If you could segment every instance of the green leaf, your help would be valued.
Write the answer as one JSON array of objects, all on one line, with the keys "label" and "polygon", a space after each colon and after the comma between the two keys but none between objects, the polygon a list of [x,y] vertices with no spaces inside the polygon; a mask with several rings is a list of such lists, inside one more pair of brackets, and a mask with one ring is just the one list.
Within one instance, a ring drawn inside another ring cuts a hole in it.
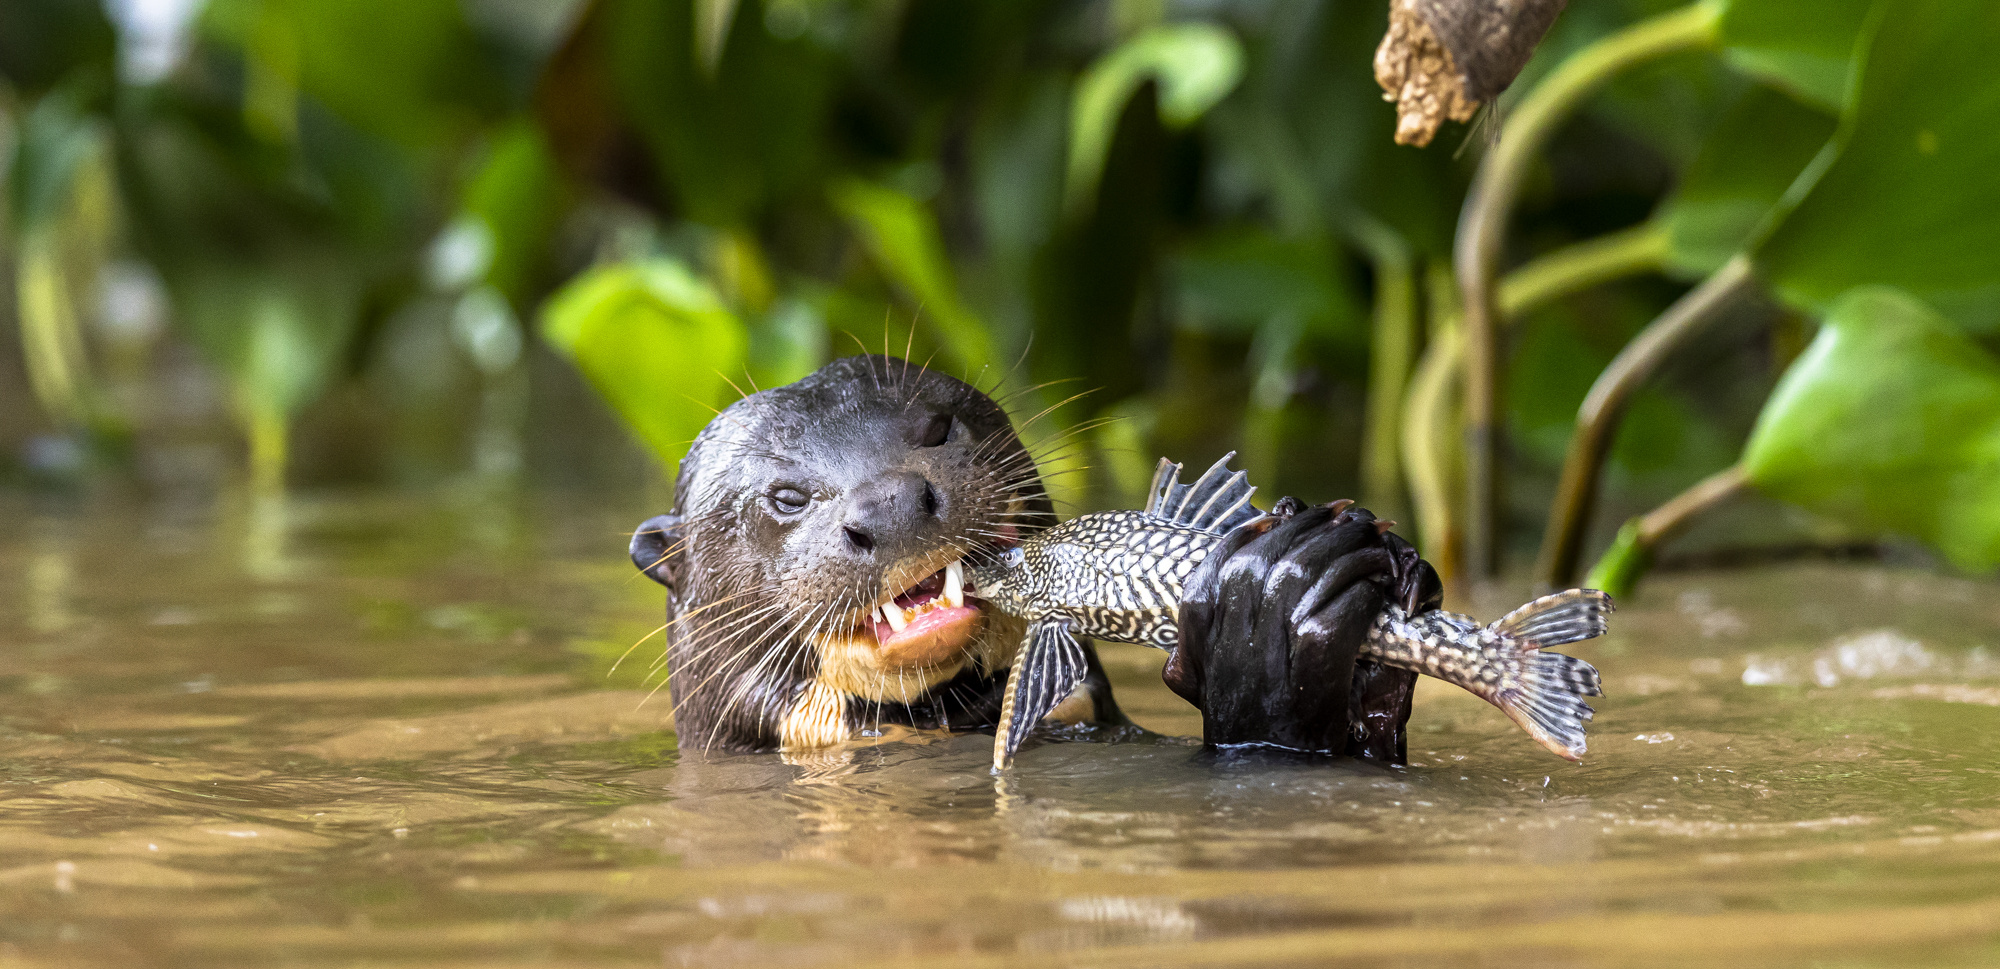
[{"label": "green leaf", "polygon": [[695,0],[696,55],[705,73],[712,78],[717,72],[738,5],[737,0]]},{"label": "green leaf", "polygon": [[1853,53],[1874,0],[1729,0],[1718,23],[1719,38],[1733,66],[1829,110],[1838,111],[1844,102]]},{"label": "green leaf", "polygon": [[1678,188],[1655,217],[1667,227],[1669,268],[1697,279],[1714,272],[1744,247],[1769,220],[1781,199],[1835,132],[1836,119],[1761,86],[1746,93],[1705,140],[1694,161],[1683,171]]},{"label": "green leaf", "polygon": [[38,92],[73,79],[83,70],[109,77],[120,39],[106,12],[111,5],[83,0],[8,0],[0,5],[0,76],[25,92]]},{"label": "green leaf", "polygon": [[696,436],[734,392],[726,376],[742,372],[746,361],[746,329],[707,285],[674,260],[655,259],[649,261],[601,266],[576,278],[550,299],[544,310],[542,334],[555,348],[571,359],[632,430],[671,471]]},{"label": "green leaf", "polygon": [[2000,5],[1978,0],[1901,0],[1885,5],[1860,67],[1855,95],[1829,153],[1792,193],[1797,203],[1754,254],[1761,271],[1788,300],[1821,309],[1854,285],[1879,284],[1903,288],[1965,324],[1991,330],[2000,322],[2000,152],[2000,72],[1993,68],[1993,53],[2000,44]]},{"label": "green leaf", "polygon": [[15,300],[24,368],[37,398],[57,421],[72,428],[97,423],[108,428],[110,415],[92,382],[84,328],[91,315],[88,305],[115,239],[117,214],[115,185],[105,125],[85,111],[79,85],[71,84],[41,97],[22,122],[7,175],[7,208],[12,217]]},{"label": "green leaf", "polygon": [[[506,87],[495,62],[472,31],[459,0],[213,0],[203,14],[208,30],[246,51],[257,75],[311,96],[357,128],[406,146],[429,147],[466,133],[479,118],[501,107]],[[296,122],[275,117],[267,119],[283,127]],[[257,105],[271,111],[286,111],[285,105]]]},{"label": "green leaf", "polygon": [[482,164],[467,184],[462,203],[462,219],[473,220],[486,235],[490,253],[483,279],[514,301],[523,297],[530,275],[557,226],[563,208],[564,187],[542,132],[527,122],[517,122],[497,132]]},{"label": "green leaf", "polygon": [[977,372],[993,362],[993,336],[985,322],[963,303],[934,215],[923,202],[891,188],[855,180],[837,183],[830,192],[834,206],[849,220],[877,265],[940,331],[947,349],[967,371]]},{"label": "green leaf", "polygon": [[777,303],[750,332],[749,367],[754,382],[761,387],[771,387],[791,383],[809,374],[825,363],[830,352],[827,321],[814,305],[803,299],[789,299]]},{"label": "green leaf", "polygon": [[1159,118],[1167,126],[1181,129],[1193,123],[1234,89],[1243,75],[1243,50],[1233,34],[1213,24],[1191,22],[1152,27],[1108,52],[1089,68],[1076,89],[1070,117],[1070,138],[1066,195],[1072,211],[1088,207],[1095,195],[1120,114],[1131,98],[1147,80],[1157,82]]},{"label": "green leaf", "polygon": [[1767,494],[1861,526],[1912,536],[1931,544],[1962,569],[1985,570],[2000,564],[2000,362],[1919,300],[1891,288],[1869,287],[1847,293],[1834,306],[1817,338],[1785,374],[1758,420],[1743,458],[1749,480]]},{"label": "green leaf", "polygon": [[79,84],[56,89],[38,100],[22,118],[15,138],[13,163],[4,169],[7,179],[7,204],[14,234],[22,237],[56,220],[69,200],[78,172],[104,149],[107,141],[104,123],[87,111],[85,89]]}]

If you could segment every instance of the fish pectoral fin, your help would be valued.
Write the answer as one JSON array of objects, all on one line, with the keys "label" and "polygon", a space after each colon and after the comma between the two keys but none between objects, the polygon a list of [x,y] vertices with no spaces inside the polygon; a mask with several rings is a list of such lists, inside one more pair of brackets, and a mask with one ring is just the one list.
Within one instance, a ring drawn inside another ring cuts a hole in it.
[{"label": "fish pectoral fin", "polygon": [[995,740],[993,767],[995,771],[1004,769],[1036,724],[1073,692],[1086,675],[1088,664],[1084,650],[1070,623],[1061,621],[1044,621],[1031,626],[1012,667]]},{"label": "fish pectoral fin", "polygon": [[1607,627],[1607,616],[1614,611],[1614,602],[1608,594],[1595,589],[1572,589],[1541,597],[1519,607],[1490,625],[1491,631],[1517,642],[1525,649],[1537,649],[1590,639],[1603,634]]}]

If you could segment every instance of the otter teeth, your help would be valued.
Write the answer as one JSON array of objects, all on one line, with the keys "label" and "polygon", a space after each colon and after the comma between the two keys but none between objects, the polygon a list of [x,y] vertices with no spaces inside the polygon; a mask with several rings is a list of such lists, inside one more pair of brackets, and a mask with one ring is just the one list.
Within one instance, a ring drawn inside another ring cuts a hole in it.
[{"label": "otter teeth", "polygon": [[943,596],[947,606],[955,608],[963,606],[964,590],[964,579],[961,561],[955,560],[946,566]]},{"label": "otter teeth", "polygon": [[873,607],[870,617],[871,621],[886,623],[894,634],[903,630],[918,617],[938,607],[963,608],[968,585],[962,560],[954,560],[941,570],[943,574],[942,587],[932,598],[908,607],[901,606],[892,598]]}]

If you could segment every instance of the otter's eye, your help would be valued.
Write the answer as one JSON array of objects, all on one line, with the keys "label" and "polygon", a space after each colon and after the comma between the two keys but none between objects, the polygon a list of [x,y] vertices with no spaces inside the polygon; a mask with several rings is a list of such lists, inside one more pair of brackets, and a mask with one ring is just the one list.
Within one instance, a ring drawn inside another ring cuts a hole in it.
[{"label": "otter's eye", "polygon": [[919,443],[920,447],[934,447],[943,444],[949,438],[953,425],[953,417],[948,414],[938,414],[933,416],[923,430]]},{"label": "otter's eye", "polygon": [[775,489],[768,497],[773,509],[782,514],[795,514],[805,509],[810,502],[810,497],[800,489],[789,487]]}]

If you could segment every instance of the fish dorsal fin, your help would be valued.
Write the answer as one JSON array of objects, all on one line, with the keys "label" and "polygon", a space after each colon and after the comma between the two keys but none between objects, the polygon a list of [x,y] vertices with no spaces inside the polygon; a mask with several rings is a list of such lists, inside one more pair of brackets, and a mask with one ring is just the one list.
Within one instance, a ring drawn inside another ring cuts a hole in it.
[{"label": "fish dorsal fin", "polygon": [[1149,514],[1166,516],[1164,509],[1178,483],[1178,476],[1182,466],[1162,456],[1157,466],[1156,471],[1148,490],[1148,499],[1144,511]]},{"label": "fish dorsal fin", "polygon": [[1182,525],[1220,534],[1263,517],[1263,513],[1249,503],[1256,489],[1247,483],[1247,472],[1231,472],[1227,465],[1236,452],[1227,453],[1191,484],[1179,482],[1180,465],[1163,458],[1156,471],[1145,511]]}]

